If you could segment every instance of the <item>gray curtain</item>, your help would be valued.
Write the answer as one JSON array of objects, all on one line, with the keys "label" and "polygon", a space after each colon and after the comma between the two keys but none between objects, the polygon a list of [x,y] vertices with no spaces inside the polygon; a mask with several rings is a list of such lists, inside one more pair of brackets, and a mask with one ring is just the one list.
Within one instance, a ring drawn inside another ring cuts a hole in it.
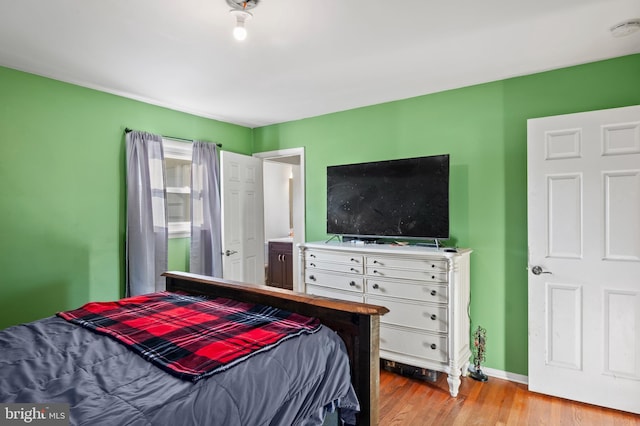
[{"label": "gray curtain", "polygon": [[160,276],[167,268],[167,243],[168,233],[166,215],[166,202],[163,145],[161,136],[139,131],[132,131],[126,134],[127,168],[127,215],[126,238],[126,294],[131,296],[165,290],[165,278]]},{"label": "gray curtain", "polygon": [[222,277],[221,211],[221,200],[220,195],[218,150],[216,144],[198,141],[194,141],[193,146],[191,177],[191,236],[190,259],[190,272],[209,276]]}]

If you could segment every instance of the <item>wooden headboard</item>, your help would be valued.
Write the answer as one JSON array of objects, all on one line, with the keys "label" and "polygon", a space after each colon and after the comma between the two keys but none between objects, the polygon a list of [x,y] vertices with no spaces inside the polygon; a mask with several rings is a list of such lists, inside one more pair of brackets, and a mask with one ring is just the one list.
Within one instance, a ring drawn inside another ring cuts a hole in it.
[{"label": "wooden headboard", "polygon": [[263,304],[318,318],[325,325],[336,331],[345,342],[351,366],[352,383],[361,405],[361,411],[358,417],[358,425],[378,425],[379,371],[379,317],[389,311],[386,307],[338,300],[298,293],[287,290],[259,285],[250,284],[181,272],[165,272],[167,291],[182,291],[194,294],[229,298],[236,300]]}]

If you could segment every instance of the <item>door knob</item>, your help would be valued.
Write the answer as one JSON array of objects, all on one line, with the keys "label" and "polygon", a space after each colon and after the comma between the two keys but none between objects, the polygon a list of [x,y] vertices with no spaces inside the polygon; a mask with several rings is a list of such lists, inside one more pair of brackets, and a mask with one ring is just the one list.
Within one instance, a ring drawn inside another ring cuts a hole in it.
[{"label": "door knob", "polygon": [[542,267],[538,265],[536,265],[531,268],[532,273],[535,275],[548,274],[552,274],[552,273],[548,271],[544,271]]},{"label": "door knob", "polygon": [[237,251],[233,250],[227,250],[224,252],[225,256],[230,256],[237,253]]}]

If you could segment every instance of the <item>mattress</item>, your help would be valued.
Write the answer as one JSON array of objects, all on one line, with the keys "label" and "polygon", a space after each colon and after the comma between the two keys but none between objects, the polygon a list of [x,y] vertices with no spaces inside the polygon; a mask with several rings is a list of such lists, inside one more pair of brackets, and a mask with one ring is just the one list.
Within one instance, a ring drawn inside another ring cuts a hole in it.
[{"label": "mattress", "polygon": [[323,326],[315,334],[305,334],[292,338],[225,371],[194,383],[174,377],[148,362],[118,342],[70,323],[58,317],[50,317],[38,321],[9,328],[0,332],[0,403],[68,403],[70,407],[70,423],[76,425],[319,425],[330,407],[339,407],[341,421],[353,425],[359,405],[350,381],[349,363],[342,340],[330,329]]}]

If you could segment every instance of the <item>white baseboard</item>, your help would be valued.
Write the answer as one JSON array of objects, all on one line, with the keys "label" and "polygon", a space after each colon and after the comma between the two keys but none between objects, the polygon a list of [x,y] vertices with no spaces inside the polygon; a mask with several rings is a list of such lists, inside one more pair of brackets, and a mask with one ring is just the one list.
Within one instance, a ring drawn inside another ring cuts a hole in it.
[{"label": "white baseboard", "polygon": [[528,376],[518,374],[490,368],[483,367],[481,371],[488,376],[510,381],[526,385],[528,385]]}]

